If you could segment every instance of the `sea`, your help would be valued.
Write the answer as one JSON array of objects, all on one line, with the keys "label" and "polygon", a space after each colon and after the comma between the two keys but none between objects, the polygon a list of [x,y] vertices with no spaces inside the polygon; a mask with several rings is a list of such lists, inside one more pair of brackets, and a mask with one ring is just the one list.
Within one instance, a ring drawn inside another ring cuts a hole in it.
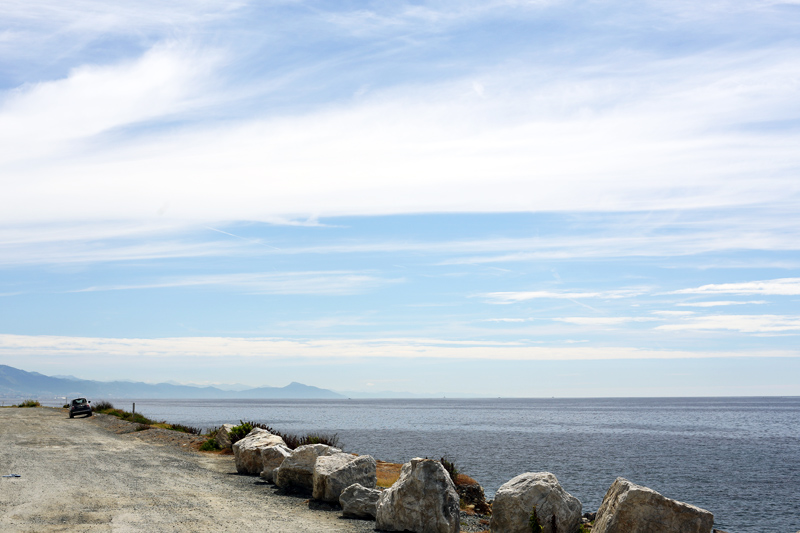
[{"label": "sea", "polygon": [[480,482],[490,499],[502,484],[521,473],[546,471],[555,474],[564,489],[582,501],[584,512],[596,511],[611,483],[620,476],[673,498],[714,512],[715,528],[734,533],[794,533],[800,531],[800,397],[739,397],[733,398],[510,399],[240,400],[116,400],[114,406],[128,410],[135,401],[137,411],[152,419],[164,420],[206,429],[240,421],[258,421],[283,432],[336,434],[345,451],[370,455],[384,461],[403,463],[415,457],[446,458],[454,462],[459,470]]}]

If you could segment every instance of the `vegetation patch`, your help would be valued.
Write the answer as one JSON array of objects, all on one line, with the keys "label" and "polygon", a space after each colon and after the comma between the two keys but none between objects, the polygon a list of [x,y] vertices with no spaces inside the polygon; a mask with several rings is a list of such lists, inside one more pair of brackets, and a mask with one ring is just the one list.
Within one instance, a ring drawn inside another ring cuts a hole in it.
[{"label": "vegetation patch", "polygon": [[536,505],[534,505],[531,513],[529,519],[529,526],[532,533],[540,533],[544,530],[541,525],[537,514]]},{"label": "vegetation patch", "polygon": [[387,488],[392,486],[399,478],[402,467],[402,464],[390,463],[381,461],[377,461],[377,466],[376,470],[377,478],[377,485],[380,487]]},{"label": "vegetation patch", "polygon": [[203,433],[200,429],[180,424],[171,424],[164,421],[155,421],[150,419],[139,413],[134,413],[115,408],[109,401],[101,401],[93,406],[93,410],[98,413],[114,416],[126,421],[138,424],[136,431],[140,431],[154,427],[197,435]]},{"label": "vegetation patch", "polygon": [[40,401],[29,399],[22,402],[15,407],[21,408],[34,407],[41,407]]},{"label": "vegetation patch", "polygon": [[211,437],[200,445],[199,450],[201,451],[217,451],[221,449],[215,438]]},{"label": "vegetation patch", "polygon": [[304,445],[313,444],[323,444],[342,449],[337,434],[325,434],[313,433],[302,436],[282,432],[270,427],[265,424],[250,421],[246,422],[240,420],[240,425],[232,427],[229,432],[229,436],[232,444],[245,437],[251,431],[255,428],[263,429],[283,439],[287,447],[292,450]]}]

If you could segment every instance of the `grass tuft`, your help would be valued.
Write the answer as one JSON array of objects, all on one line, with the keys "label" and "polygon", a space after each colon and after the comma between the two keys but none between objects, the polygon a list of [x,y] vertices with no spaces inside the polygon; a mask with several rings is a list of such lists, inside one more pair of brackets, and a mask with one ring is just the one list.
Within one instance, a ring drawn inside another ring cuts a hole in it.
[{"label": "grass tuft", "polygon": [[199,448],[200,451],[216,451],[221,449],[219,445],[214,437],[212,437],[205,441]]},{"label": "grass tuft", "polygon": [[29,399],[22,402],[15,407],[17,407],[21,408],[34,407],[41,407],[40,401]]}]

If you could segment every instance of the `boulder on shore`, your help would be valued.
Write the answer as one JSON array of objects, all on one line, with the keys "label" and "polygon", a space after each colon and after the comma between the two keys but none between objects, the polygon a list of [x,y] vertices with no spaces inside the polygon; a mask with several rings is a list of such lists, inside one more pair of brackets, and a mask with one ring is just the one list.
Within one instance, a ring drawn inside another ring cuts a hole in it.
[{"label": "boulder on shore", "polygon": [[581,519],[581,502],[562,488],[554,474],[547,472],[525,473],[517,476],[501,486],[496,494],[492,507],[492,515],[490,529],[492,533],[528,533],[532,530],[530,524],[534,509],[543,533],[553,533],[572,532],[578,529]]},{"label": "boulder on shore", "polygon": [[215,435],[215,439],[218,445],[222,449],[231,449],[232,445],[229,434],[231,429],[236,426],[233,424],[223,424],[217,431]]},{"label": "boulder on shore", "polygon": [[599,509],[592,531],[598,533],[711,533],[713,528],[713,513],[691,505],[666,498],[659,493],[646,487],[640,486],[620,477],[616,479],[607,492]]},{"label": "boulder on shore", "polygon": [[279,468],[273,470],[273,479],[275,484],[284,491],[291,492],[311,493],[313,489],[313,476],[315,463],[318,457],[341,453],[340,449],[322,444],[311,444],[298,447],[289,456],[284,459]]},{"label": "boulder on shore", "polygon": [[234,453],[237,472],[248,475],[259,475],[263,468],[261,450],[270,446],[279,445],[286,445],[282,438],[260,428],[254,428],[247,436],[233,444],[232,447]]},{"label": "boulder on shore", "polygon": [[360,456],[344,453],[339,453],[331,455],[318,457],[315,463],[312,479],[312,495],[314,499],[330,502],[338,502],[342,491],[349,486],[357,483],[368,488],[375,488],[377,481],[375,459],[368,455]]},{"label": "boulder on shore", "polygon": [[280,466],[286,457],[290,456],[292,451],[286,446],[279,444],[261,449],[262,470],[259,476],[269,482],[274,483],[273,473]]},{"label": "boulder on shore", "polygon": [[339,498],[339,502],[342,507],[343,512],[343,516],[347,517],[375,519],[377,511],[377,506],[381,493],[378,489],[365,487],[357,483],[349,486],[343,490]]},{"label": "boulder on shore", "polygon": [[438,460],[416,458],[403,465],[400,477],[394,485],[382,493],[378,502],[376,516],[376,529],[390,531],[410,531],[416,533],[458,533],[460,529],[459,498],[449,474]]}]

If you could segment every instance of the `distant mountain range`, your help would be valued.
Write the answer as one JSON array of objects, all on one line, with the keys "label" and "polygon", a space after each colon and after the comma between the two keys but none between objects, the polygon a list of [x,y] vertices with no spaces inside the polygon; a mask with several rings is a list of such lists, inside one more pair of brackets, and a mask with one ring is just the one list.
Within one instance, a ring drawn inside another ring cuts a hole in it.
[{"label": "distant mountain range", "polygon": [[138,382],[122,381],[104,382],[78,379],[71,376],[59,377],[46,376],[35,372],[29,372],[0,364],[0,398],[25,398],[84,397],[108,399],[120,398],[185,399],[195,398],[212,399],[234,398],[239,399],[342,399],[347,396],[329,390],[294,382],[284,387],[263,387],[240,390],[224,390],[213,387],[197,387],[170,383],[150,384]]}]

